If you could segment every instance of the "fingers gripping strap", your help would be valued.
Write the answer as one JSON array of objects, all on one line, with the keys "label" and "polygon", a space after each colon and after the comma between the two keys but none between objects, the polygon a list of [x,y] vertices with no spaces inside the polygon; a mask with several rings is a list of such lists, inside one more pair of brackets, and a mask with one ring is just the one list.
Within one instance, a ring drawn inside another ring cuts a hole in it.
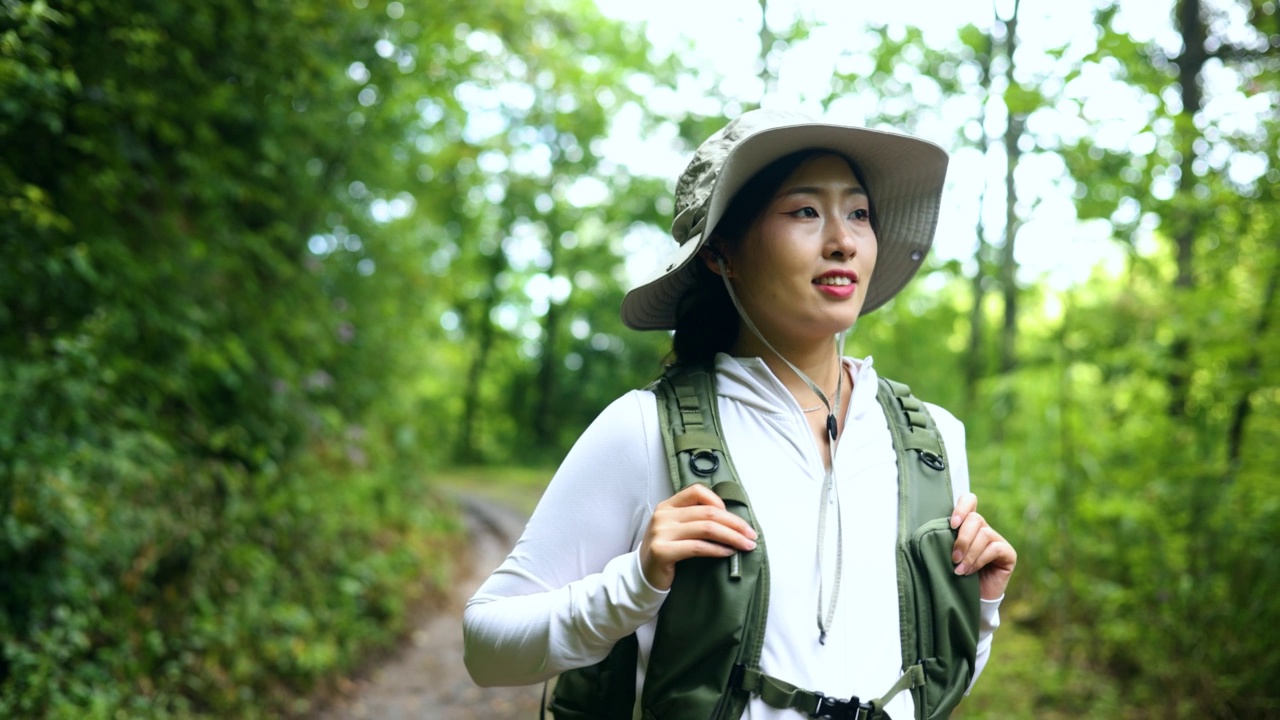
[{"label": "fingers gripping strap", "polygon": [[[768,614],[769,576],[764,534],[753,515],[745,488],[741,485],[720,430],[713,367],[672,366],[652,388],[658,402],[657,415],[675,493],[694,483],[706,485],[723,500],[727,509],[747,522],[757,532],[757,548],[751,553],[734,553],[721,568],[719,559],[699,559],[677,567],[677,579],[659,615],[641,702],[645,717],[739,718],[750,697],[728,678],[734,664],[759,666]],[[718,467],[708,476],[700,476],[691,466],[710,457],[717,459]]]}]

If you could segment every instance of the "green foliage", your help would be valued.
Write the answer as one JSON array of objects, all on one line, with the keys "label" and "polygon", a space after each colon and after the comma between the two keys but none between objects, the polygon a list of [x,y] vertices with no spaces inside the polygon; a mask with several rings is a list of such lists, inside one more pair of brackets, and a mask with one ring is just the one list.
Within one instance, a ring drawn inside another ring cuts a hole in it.
[{"label": "green foliage", "polygon": [[[458,525],[427,476],[446,462],[553,463],[605,403],[658,374],[668,336],[626,332],[616,315],[624,286],[621,258],[669,222],[670,179],[635,176],[606,157],[621,121],[688,147],[756,98],[714,96],[698,111],[655,118],[647,102],[690,79],[675,59],[656,55],[640,29],[608,21],[586,0],[531,2],[126,1],[0,2],[0,349],[0,715],[42,718],[269,716],[305,709],[295,697],[394,634],[423,579],[443,583]],[[1280,523],[1273,467],[1280,458],[1280,335],[1276,310],[1279,128],[1267,112],[1227,123],[1220,108],[1189,117],[1178,106],[1178,57],[1110,29],[1113,7],[1098,11],[1098,37],[1059,49],[1006,80],[995,29],[961,28],[953,45],[928,45],[918,28],[870,27],[876,50],[832,78],[828,104],[849,103],[873,126],[954,128],[954,144],[999,166],[1004,148],[991,127],[1010,112],[1027,118],[1026,168],[1051,154],[1081,218],[1108,224],[1128,263],[1063,292],[1023,279],[1015,368],[999,374],[1002,268],[989,242],[974,261],[933,264],[889,306],[860,321],[848,348],[966,420],[973,481],[985,512],[1018,546],[1021,560],[992,664],[965,713],[1005,717],[1269,716],[1280,704],[1270,680],[1280,671],[1265,630],[1280,622],[1280,571],[1269,558]],[[1276,33],[1274,3],[1251,3],[1242,27],[1212,24],[1220,68],[1241,81],[1205,87],[1275,104],[1277,58],[1247,36]],[[1087,91],[1102,76],[1141,99],[1133,138],[1051,131],[1093,123]],[[521,472],[505,494],[486,477],[467,486],[527,500],[550,473]],[[776,33],[764,69],[811,34],[807,19]],[[1241,182],[1231,163],[1246,155],[1266,167],[1257,181]]]},{"label": "green foliage", "polygon": [[454,456],[529,457],[565,445],[622,383],[635,385],[656,372],[659,349],[620,341],[616,258],[633,223],[656,220],[663,181],[631,177],[599,156],[613,114],[642,100],[640,67],[672,67],[651,53],[639,30],[603,20],[590,4],[311,2],[265,5],[239,0],[193,3],[80,1],[0,4],[0,142],[22,149],[0,161],[0,231],[7,259],[0,271],[0,568],[0,715],[31,717],[264,717],[291,710],[316,679],[351,665],[367,648],[393,638],[422,580],[444,581],[458,525],[427,482],[426,472]]},{"label": "green foliage", "polygon": [[7,255],[0,276],[0,610],[0,715],[25,717],[270,716],[321,676],[352,664],[368,646],[390,641],[423,575],[447,571],[445,545],[458,530],[451,512],[430,495],[419,471],[424,452],[402,454],[379,409],[389,391],[337,392],[334,383],[376,369],[385,349],[348,343],[328,308],[345,269],[321,266],[307,252],[306,237],[327,214],[346,210],[337,193],[353,139],[343,58],[373,56],[370,38],[386,20],[323,2],[269,7],[231,1],[203,4],[83,2],[60,5],[5,3],[1,9],[0,140],[11,149],[0,163],[0,238]]},{"label": "green foliage", "polygon": [[[1015,433],[998,446],[974,447],[974,477],[986,476],[992,512],[1026,521],[1017,530],[1022,564],[1020,622],[1058,639],[1057,660],[1109,671],[1136,707],[1165,707],[1172,713],[1223,704],[1242,717],[1259,716],[1273,701],[1268,678],[1275,672],[1275,657],[1257,640],[1260,623],[1272,622],[1280,610],[1273,593],[1280,576],[1261,564],[1275,538],[1277,504],[1261,499],[1274,493],[1275,481],[1263,470],[1275,461],[1280,418],[1274,399],[1236,385],[1228,368],[1251,352],[1244,344],[1261,310],[1256,293],[1230,293],[1184,311],[1204,332],[1194,358],[1196,411],[1186,420],[1167,415],[1168,392],[1164,381],[1169,323],[1188,320],[1169,315],[1168,290],[1156,277],[1125,285],[1101,278],[1071,295],[1057,332],[1035,343],[1052,354],[1009,379],[1018,389]],[[1237,463],[1229,461],[1227,437],[1243,392],[1255,401],[1244,452]],[[1260,354],[1275,352],[1276,335],[1258,337]],[[1272,361],[1263,370],[1263,386],[1275,386],[1277,370]],[[1171,698],[1169,687],[1185,688]]]},{"label": "green foliage", "polygon": [[[1087,51],[1061,47],[1048,53],[1065,84],[1006,83],[988,96],[975,83],[994,45],[988,30],[962,28],[955,48],[928,46],[911,29],[880,28],[872,72],[835,78],[833,105],[851,92],[892,99],[891,114],[870,119],[906,129],[925,112],[903,81],[915,67],[946,98],[959,95],[1000,102],[1002,111],[1036,118],[1035,153],[1058,155],[1076,187],[1077,216],[1106,222],[1127,252],[1127,267],[1060,293],[1038,284],[1018,287],[1017,362],[1011,372],[978,374],[976,386],[965,382],[975,359],[965,355],[977,330],[977,368],[993,368],[1003,310],[989,293],[974,310],[974,287],[992,290],[1001,280],[988,253],[974,259],[978,278],[968,279],[949,265],[928,268],[891,305],[860,321],[850,341],[855,354],[872,353],[881,371],[910,383],[919,394],[956,411],[967,424],[973,482],[985,512],[1019,548],[1021,567],[1006,604],[1005,619],[1018,625],[1008,657],[1002,631],[993,662],[965,716],[1022,717],[1271,716],[1280,705],[1271,680],[1278,668],[1265,631],[1280,613],[1279,571],[1262,563],[1276,537],[1276,481],[1263,470],[1275,462],[1280,420],[1276,291],[1280,262],[1274,234],[1277,216],[1277,126],[1269,116],[1244,110],[1241,101],[1266,93],[1274,104],[1277,61],[1261,42],[1212,38],[1232,48],[1219,57],[1241,80],[1240,97],[1206,98],[1215,112],[1184,116],[1178,104],[1178,58],[1109,28],[1113,7],[1099,11],[1097,44]],[[1134,94],[1143,113],[1119,122],[1140,127],[1126,146],[1101,131],[1073,139],[1069,127],[1098,103],[1078,78],[1110,77]],[[1266,177],[1244,184],[1228,170],[1238,156],[1266,157]],[[1002,152],[976,118],[951,118],[968,144],[987,136],[983,152]],[[1274,8],[1256,6],[1248,22],[1265,35],[1275,23]],[[1054,115],[1069,132],[1054,135]]]}]

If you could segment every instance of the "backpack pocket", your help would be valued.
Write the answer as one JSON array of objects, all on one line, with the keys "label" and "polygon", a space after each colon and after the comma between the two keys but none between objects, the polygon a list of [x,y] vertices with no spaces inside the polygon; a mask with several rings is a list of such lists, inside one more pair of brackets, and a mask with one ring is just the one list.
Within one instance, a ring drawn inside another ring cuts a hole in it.
[{"label": "backpack pocket", "polygon": [[[980,589],[977,575],[957,576],[950,558],[958,531],[950,529],[949,516],[927,521],[913,532],[905,549],[907,571],[914,590],[914,608],[904,618],[903,632],[914,634],[915,658],[904,657],[904,666],[913,663],[923,666],[925,684],[912,690],[918,718],[928,720],[947,717],[960,701],[972,680],[975,668],[980,606]],[[913,627],[907,627],[907,618],[914,616]],[[904,643],[904,647],[911,647],[913,643]]]},{"label": "backpack pocket", "polygon": [[631,720],[635,703],[635,689],[638,641],[634,633],[618,640],[608,656],[595,665],[567,671],[558,677],[548,709],[556,720]]}]

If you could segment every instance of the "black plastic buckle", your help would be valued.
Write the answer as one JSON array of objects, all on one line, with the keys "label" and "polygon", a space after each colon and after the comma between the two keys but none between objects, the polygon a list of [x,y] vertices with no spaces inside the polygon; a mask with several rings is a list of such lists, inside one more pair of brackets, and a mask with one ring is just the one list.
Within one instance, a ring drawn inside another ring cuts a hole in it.
[{"label": "black plastic buckle", "polygon": [[818,691],[816,705],[810,716],[814,718],[827,718],[831,720],[869,720],[874,708],[868,703],[863,703],[855,696],[846,701],[826,696]]}]

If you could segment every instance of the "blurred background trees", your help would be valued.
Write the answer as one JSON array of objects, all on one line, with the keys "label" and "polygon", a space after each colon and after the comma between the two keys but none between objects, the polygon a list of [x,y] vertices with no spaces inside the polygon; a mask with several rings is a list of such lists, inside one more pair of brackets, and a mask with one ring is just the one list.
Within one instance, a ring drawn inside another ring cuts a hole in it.
[{"label": "blurred background trees", "polygon": [[[0,139],[0,238],[6,255],[0,273],[0,717],[274,716],[325,673],[348,667],[370,647],[391,639],[424,579],[445,580],[459,527],[452,511],[430,489],[425,470],[454,458],[518,458],[525,447],[561,447],[571,432],[561,421],[584,422],[622,377],[633,383],[650,370],[620,370],[629,357],[609,308],[620,297],[610,242],[627,224],[656,219],[657,181],[630,180],[597,153],[610,108],[633,97],[625,77],[648,64],[643,36],[584,5],[527,9],[524,3],[432,3],[430,8],[391,3],[81,2],[0,5]],[[531,310],[524,290],[542,283],[544,306]]]},{"label": "blurred background trees", "polygon": [[[910,25],[867,23],[816,95],[785,99],[786,62],[823,31],[821,17],[745,0],[743,12],[757,12],[755,85],[722,81],[691,47],[657,47],[642,26],[610,18],[589,2],[296,2],[0,2],[0,716],[24,717],[255,717],[303,710],[308,688],[394,636],[424,579],[445,583],[459,525],[436,480],[455,464],[551,464],[611,398],[657,375],[668,338],[624,331],[616,314],[622,293],[661,250],[677,171],[622,159],[630,142],[685,159],[698,139],[746,107],[791,101],[839,120],[918,133],[953,151],[952,210],[939,234],[958,235],[971,252],[939,253],[916,284],[857,327],[850,349],[967,420],[974,487],[1022,556],[996,658],[964,710],[971,717],[1268,717],[1280,712],[1269,629],[1280,623],[1279,485],[1269,471],[1280,459],[1277,209],[1280,205],[1280,20],[1272,0],[1176,0],[1150,20],[1166,30],[1136,38],[1117,21],[1125,2],[1095,8],[1095,33],[1045,46],[1032,3],[997,2],[988,21],[960,27],[944,43]],[[1121,258],[1068,281],[1027,270],[1027,253],[1072,260],[1099,237]]]}]

